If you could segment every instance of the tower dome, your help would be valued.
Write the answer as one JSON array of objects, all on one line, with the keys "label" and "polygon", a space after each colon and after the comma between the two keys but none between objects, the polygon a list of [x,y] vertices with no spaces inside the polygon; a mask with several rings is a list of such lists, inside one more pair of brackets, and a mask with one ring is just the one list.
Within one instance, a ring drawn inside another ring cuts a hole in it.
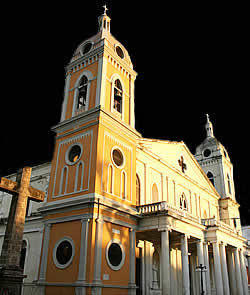
[{"label": "tower dome", "polygon": [[118,56],[119,61],[132,69],[134,68],[127,50],[110,32],[111,26],[111,19],[106,13],[107,9],[105,4],[104,11],[102,15],[98,17],[98,32],[93,36],[85,40],[79,44],[74,53],[67,68],[68,69],[90,58],[95,55],[101,50],[103,50],[103,45],[111,53],[109,54],[114,54],[117,59]]},{"label": "tower dome", "polygon": [[233,177],[233,166],[231,162],[227,151],[223,145],[215,138],[213,130],[213,125],[209,118],[207,114],[207,120],[205,126],[206,133],[206,137],[202,143],[197,146],[195,156],[196,159],[208,177],[210,181],[211,181],[222,198],[229,198],[235,200],[235,195]]},{"label": "tower dome", "polygon": [[217,140],[214,135],[212,122],[211,122],[208,113],[207,116],[207,120],[205,126],[206,133],[206,137],[202,143],[198,146],[197,145],[195,156],[198,161],[204,160],[208,159],[212,157],[224,156],[226,158],[230,161],[227,151],[220,141]]}]

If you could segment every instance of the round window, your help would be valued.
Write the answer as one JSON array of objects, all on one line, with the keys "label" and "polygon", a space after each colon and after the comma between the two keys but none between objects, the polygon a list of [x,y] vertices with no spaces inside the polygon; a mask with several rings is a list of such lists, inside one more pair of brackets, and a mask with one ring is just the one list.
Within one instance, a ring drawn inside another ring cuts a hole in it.
[{"label": "round window", "polygon": [[80,144],[76,144],[72,146],[71,146],[67,152],[66,155],[66,162],[71,165],[75,164],[80,159],[82,152],[82,148]]},{"label": "round window", "polygon": [[211,150],[209,149],[205,149],[204,151],[204,155],[205,157],[209,157],[211,154]]},{"label": "round window", "polygon": [[89,42],[85,44],[82,49],[82,54],[86,54],[87,53],[91,50],[92,46],[92,44],[93,43]]},{"label": "round window", "polygon": [[122,267],[124,263],[125,255],[123,248],[119,241],[113,240],[111,241],[110,241],[106,249],[106,258],[109,266],[114,270],[118,270]]},{"label": "round window", "polygon": [[118,149],[114,149],[112,152],[112,156],[113,162],[114,162],[116,166],[120,167],[122,166],[124,162],[124,158],[122,152]]},{"label": "round window", "polygon": [[59,268],[65,268],[72,262],[74,255],[74,244],[71,238],[64,238],[60,240],[56,243],[56,244],[53,251],[53,258],[55,265]]},{"label": "round window", "polygon": [[116,52],[119,57],[123,59],[124,57],[124,53],[120,46],[116,46]]}]

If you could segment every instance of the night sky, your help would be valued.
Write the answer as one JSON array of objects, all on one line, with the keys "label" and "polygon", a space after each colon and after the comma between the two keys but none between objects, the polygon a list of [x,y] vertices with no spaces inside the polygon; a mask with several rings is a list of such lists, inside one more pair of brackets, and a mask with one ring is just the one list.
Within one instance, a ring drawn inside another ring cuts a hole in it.
[{"label": "night sky", "polygon": [[2,50],[2,84],[0,115],[1,132],[0,151],[0,175],[5,175],[25,165],[33,165],[52,160],[55,134],[49,129],[59,122],[64,89],[65,75],[64,68],[68,63],[76,47],[83,41],[97,32],[97,17],[103,13],[102,5],[106,3],[109,9],[107,13],[111,18],[111,32],[128,50],[135,70],[138,74],[135,86],[135,103],[136,129],[145,137],[185,142],[192,153],[205,137],[206,112],[210,115],[216,138],[225,146],[234,165],[234,176],[236,188],[236,197],[241,206],[242,224],[250,224],[249,194],[247,185],[250,177],[250,169],[248,149],[249,135],[249,49],[249,34],[247,20],[246,7],[224,5],[200,4],[194,5],[178,2],[173,3],[158,1],[151,2],[137,1],[125,1],[78,1],[53,3],[44,1],[39,4],[18,3],[5,9],[4,29],[1,36]]}]

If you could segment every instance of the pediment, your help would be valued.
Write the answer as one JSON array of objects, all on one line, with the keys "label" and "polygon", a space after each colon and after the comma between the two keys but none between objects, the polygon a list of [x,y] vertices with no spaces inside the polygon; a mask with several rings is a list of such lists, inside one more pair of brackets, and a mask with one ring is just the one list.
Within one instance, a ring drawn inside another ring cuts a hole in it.
[{"label": "pediment", "polygon": [[215,195],[219,197],[218,193],[193,155],[185,144],[184,142],[176,142],[160,140],[148,139],[140,139],[140,146],[144,149],[156,156],[161,161],[177,173],[190,180],[191,181],[196,183],[204,189]]}]

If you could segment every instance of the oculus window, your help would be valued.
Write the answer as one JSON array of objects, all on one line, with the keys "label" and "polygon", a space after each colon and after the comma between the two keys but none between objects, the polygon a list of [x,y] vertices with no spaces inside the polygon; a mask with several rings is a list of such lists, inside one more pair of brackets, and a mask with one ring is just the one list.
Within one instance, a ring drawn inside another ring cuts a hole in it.
[{"label": "oculus window", "polygon": [[108,244],[106,248],[106,259],[108,264],[111,269],[116,270],[120,270],[124,263],[125,257],[125,253],[122,244],[117,240],[111,240]]},{"label": "oculus window", "polygon": [[63,238],[57,242],[53,250],[53,259],[56,266],[57,267],[62,269],[68,267],[71,263],[73,259],[75,252],[74,244],[72,239],[67,237],[65,237]]},{"label": "oculus window", "polygon": [[82,148],[80,144],[74,144],[74,145],[70,147],[66,153],[66,155],[65,159],[67,164],[72,165],[77,163],[80,159],[82,152]]},{"label": "oculus window", "polygon": [[112,159],[115,165],[120,168],[121,167],[123,166],[124,162],[124,157],[121,151],[117,148],[116,148],[112,150]]}]

